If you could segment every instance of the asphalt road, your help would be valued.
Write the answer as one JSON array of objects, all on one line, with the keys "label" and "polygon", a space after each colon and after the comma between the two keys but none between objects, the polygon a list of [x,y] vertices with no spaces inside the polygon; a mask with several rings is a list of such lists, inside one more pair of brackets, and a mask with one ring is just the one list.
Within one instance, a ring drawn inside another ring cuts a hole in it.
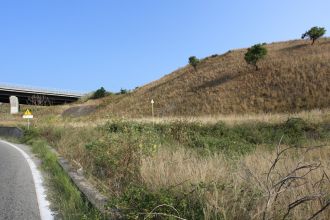
[{"label": "asphalt road", "polygon": [[26,160],[21,153],[14,148],[0,141],[0,220],[36,220],[40,219],[38,203],[36,192],[32,175],[31,171],[28,164]]}]

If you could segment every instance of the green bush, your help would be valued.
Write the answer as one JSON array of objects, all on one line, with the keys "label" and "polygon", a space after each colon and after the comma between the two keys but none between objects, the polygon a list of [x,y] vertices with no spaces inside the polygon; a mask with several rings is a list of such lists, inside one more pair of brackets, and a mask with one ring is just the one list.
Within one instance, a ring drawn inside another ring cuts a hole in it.
[{"label": "green bush", "polygon": [[245,54],[244,58],[247,63],[252,65],[257,69],[255,70],[259,70],[259,66],[257,65],[258,61],[264,58],[267,54],[267,50],[264,46],[260,44],[257,44],[249,48]]},{"label": "green bush", "polygon": [[101,139],[93,141],[85,145],[87,151],[92,164],[93,164],[91,173],[101,179],[105,179],[110,178],[115,183],[114,188],[120,191],[128,184],[132,182],[137,182],[139,178],[139,169],[141,161],[141,155],[149,155],[157,150],[161,143],[156,133],[152,130],[152,126],[144,126],[138,123],[132,123],[124,121],[112,121],[97,129],[105,135]]},{"label": "green bush", "polygon": [[[202,205],[199,200],[193,198],[192,194],[186,195],[182,192],[174,192],[167,189],[163,189],[156,191],[152,191],[147,189],[142,186],[131,184],[120,197],[115,198],[110,201],[109,204],[110,207],[115,207],[122,211],[123,217],[126,219],[177,219],[173,216],[195,220],[202,219],[204,218]],[[196,187],[196,191],[198,191],[198,187]]]},{"label": "green bush", "polygon": [[22,127],[20,128],[24,131],[24,135],[20,140],[20,142],[28,144],[31,144],[33,140],[40,138],[40,134],[39,132],[36,128],[32,127],[31,126],[28,130],[26,127]]},{"label": "green bush", "polygon": [[101,88],[95,91],[92,97],[92,99],[98,99],[104,97],[108,94],[106,90],[105,91],[104,87],[101,87]]},{"label": "green bush", "polygon": [[141,156],[139,150],[139,146],[135,144],[132,139],[127,140],[123,140],[119,137],[113,137],[109,139],[101,141],[97,141],[86,144],[86,149],[91,160],[93,164],[91,172],[92,174],[100,179],[111,179],[114,184],[112,187],[118,191],[120,191],[127,186],[130,182],[136,182],[139,178],[139,172],[140,162]]},{"label": "green bush", "polygon": [[284,136],[285,139],[287,139],[287,143],[291,145],[299,146],[303,145],[301,144],[308,139],[320,139],[322,135],[322,133],[321,128],[318,128],[313,125],[306,122],[303,119],[299,118],[289,118],[283,126]]},{"label": "green bush", "polygon": [[306,38],[310,38],[308,39],[312,40],[312,45],[314,44],[317,39],[321,37],[326,33],[326,29],[324,27],[320,27],[314,26],[316,27],[313,27],[309,30],[304,33],[301,38],[303,39]]},{"label": "green bush", "polygon": [[108,133],[109,141],[117,142],[113,138],[123,139],[128,141],[133,144],[140,146],[140,153],[147,154],[151,153],[161,145],[174,146],[184,146],[192,148],[203,154],[207,153],[220,151],[229,155],[242,154],[250,152],[258,145],[266,145],[270,147],[276,146],[283,135],[282,143],[285,144],[298,146],[310,139],[320,139],[326,136],[325,130],[320,126],[310,124],[301,119],[293,118],[284,123],[278,124],[256,123],[251,123],[241,124],[233,126],[229,126],[221,122],[212,125],[208,124],[194,123],[189,123],[182,121],[178,121],[167,124],[153,124],[122,121],[113,121],[106,124],[103,129]]},{"label": "green bush", "polygon": [[126,89],[121,88],[120,90],[120,94],[126,94],[130,92]]},{"label": "green bush", "polygon": [[190,56],[192,57],[189,57],[189,63],[192,67],[193,66],[194,69],[197,70],[197,66],[200,62],[200,60],[194,56]]}]

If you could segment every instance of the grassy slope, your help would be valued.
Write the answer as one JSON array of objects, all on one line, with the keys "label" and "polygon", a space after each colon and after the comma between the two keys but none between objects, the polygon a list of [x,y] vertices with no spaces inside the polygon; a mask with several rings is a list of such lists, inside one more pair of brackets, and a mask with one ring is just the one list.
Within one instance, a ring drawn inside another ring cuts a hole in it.
[{"label": "grassy slope", "polygon": [[261,71],[256,71],[245,63],[244,58],[245,49],[234,50],[220,56],[203,59],[196,72],[190,65],[182,68],[160,79],[135,90],[130,94],[106,98],[104,108],[97,112],[98,116],[110,112],[116,115],[136,117],[150,115],[150,100],[155,99],[155,115],[160,116],[171,116],[194,115],[192,116],[226,114],[231,113],[286,112],[293,112],[317,108],[329,107],[330,99],[328,95],[330,88],[330,39],[322,39],[315,45],[311,47],[310,42],[298,40],[265,45],[269,51],[267,58],[260,62]]}]

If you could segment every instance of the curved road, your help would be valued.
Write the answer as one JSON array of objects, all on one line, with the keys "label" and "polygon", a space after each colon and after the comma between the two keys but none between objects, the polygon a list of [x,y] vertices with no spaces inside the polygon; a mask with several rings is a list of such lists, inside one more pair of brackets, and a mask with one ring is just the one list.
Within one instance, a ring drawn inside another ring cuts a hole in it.
[{"label": "curved road", "polygon": [[41,219],[40,215],[36,190],[33,177],[31,171],[30,167],[26,159],[20,151],[16,149],[12,146],[0,140],[0,219],[16,220],[27,219],[36,220]]}]

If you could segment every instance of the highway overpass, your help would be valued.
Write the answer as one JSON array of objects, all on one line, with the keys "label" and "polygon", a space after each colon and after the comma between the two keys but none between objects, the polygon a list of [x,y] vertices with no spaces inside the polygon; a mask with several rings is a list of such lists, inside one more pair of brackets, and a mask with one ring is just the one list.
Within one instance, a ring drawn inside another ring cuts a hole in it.
[{"label": "highway overpass", "polygon": [[70,103],[78,100],[78,99],[84,95],[82,94],[70,92],[59,91],[40,89],[24,87],[15,86],[7,85],[0,85],[0,103],[10,103],[10,97],[13,96],[18,98],[18,102],[21,104],[47,105],[57,105],[61,104]]}]

